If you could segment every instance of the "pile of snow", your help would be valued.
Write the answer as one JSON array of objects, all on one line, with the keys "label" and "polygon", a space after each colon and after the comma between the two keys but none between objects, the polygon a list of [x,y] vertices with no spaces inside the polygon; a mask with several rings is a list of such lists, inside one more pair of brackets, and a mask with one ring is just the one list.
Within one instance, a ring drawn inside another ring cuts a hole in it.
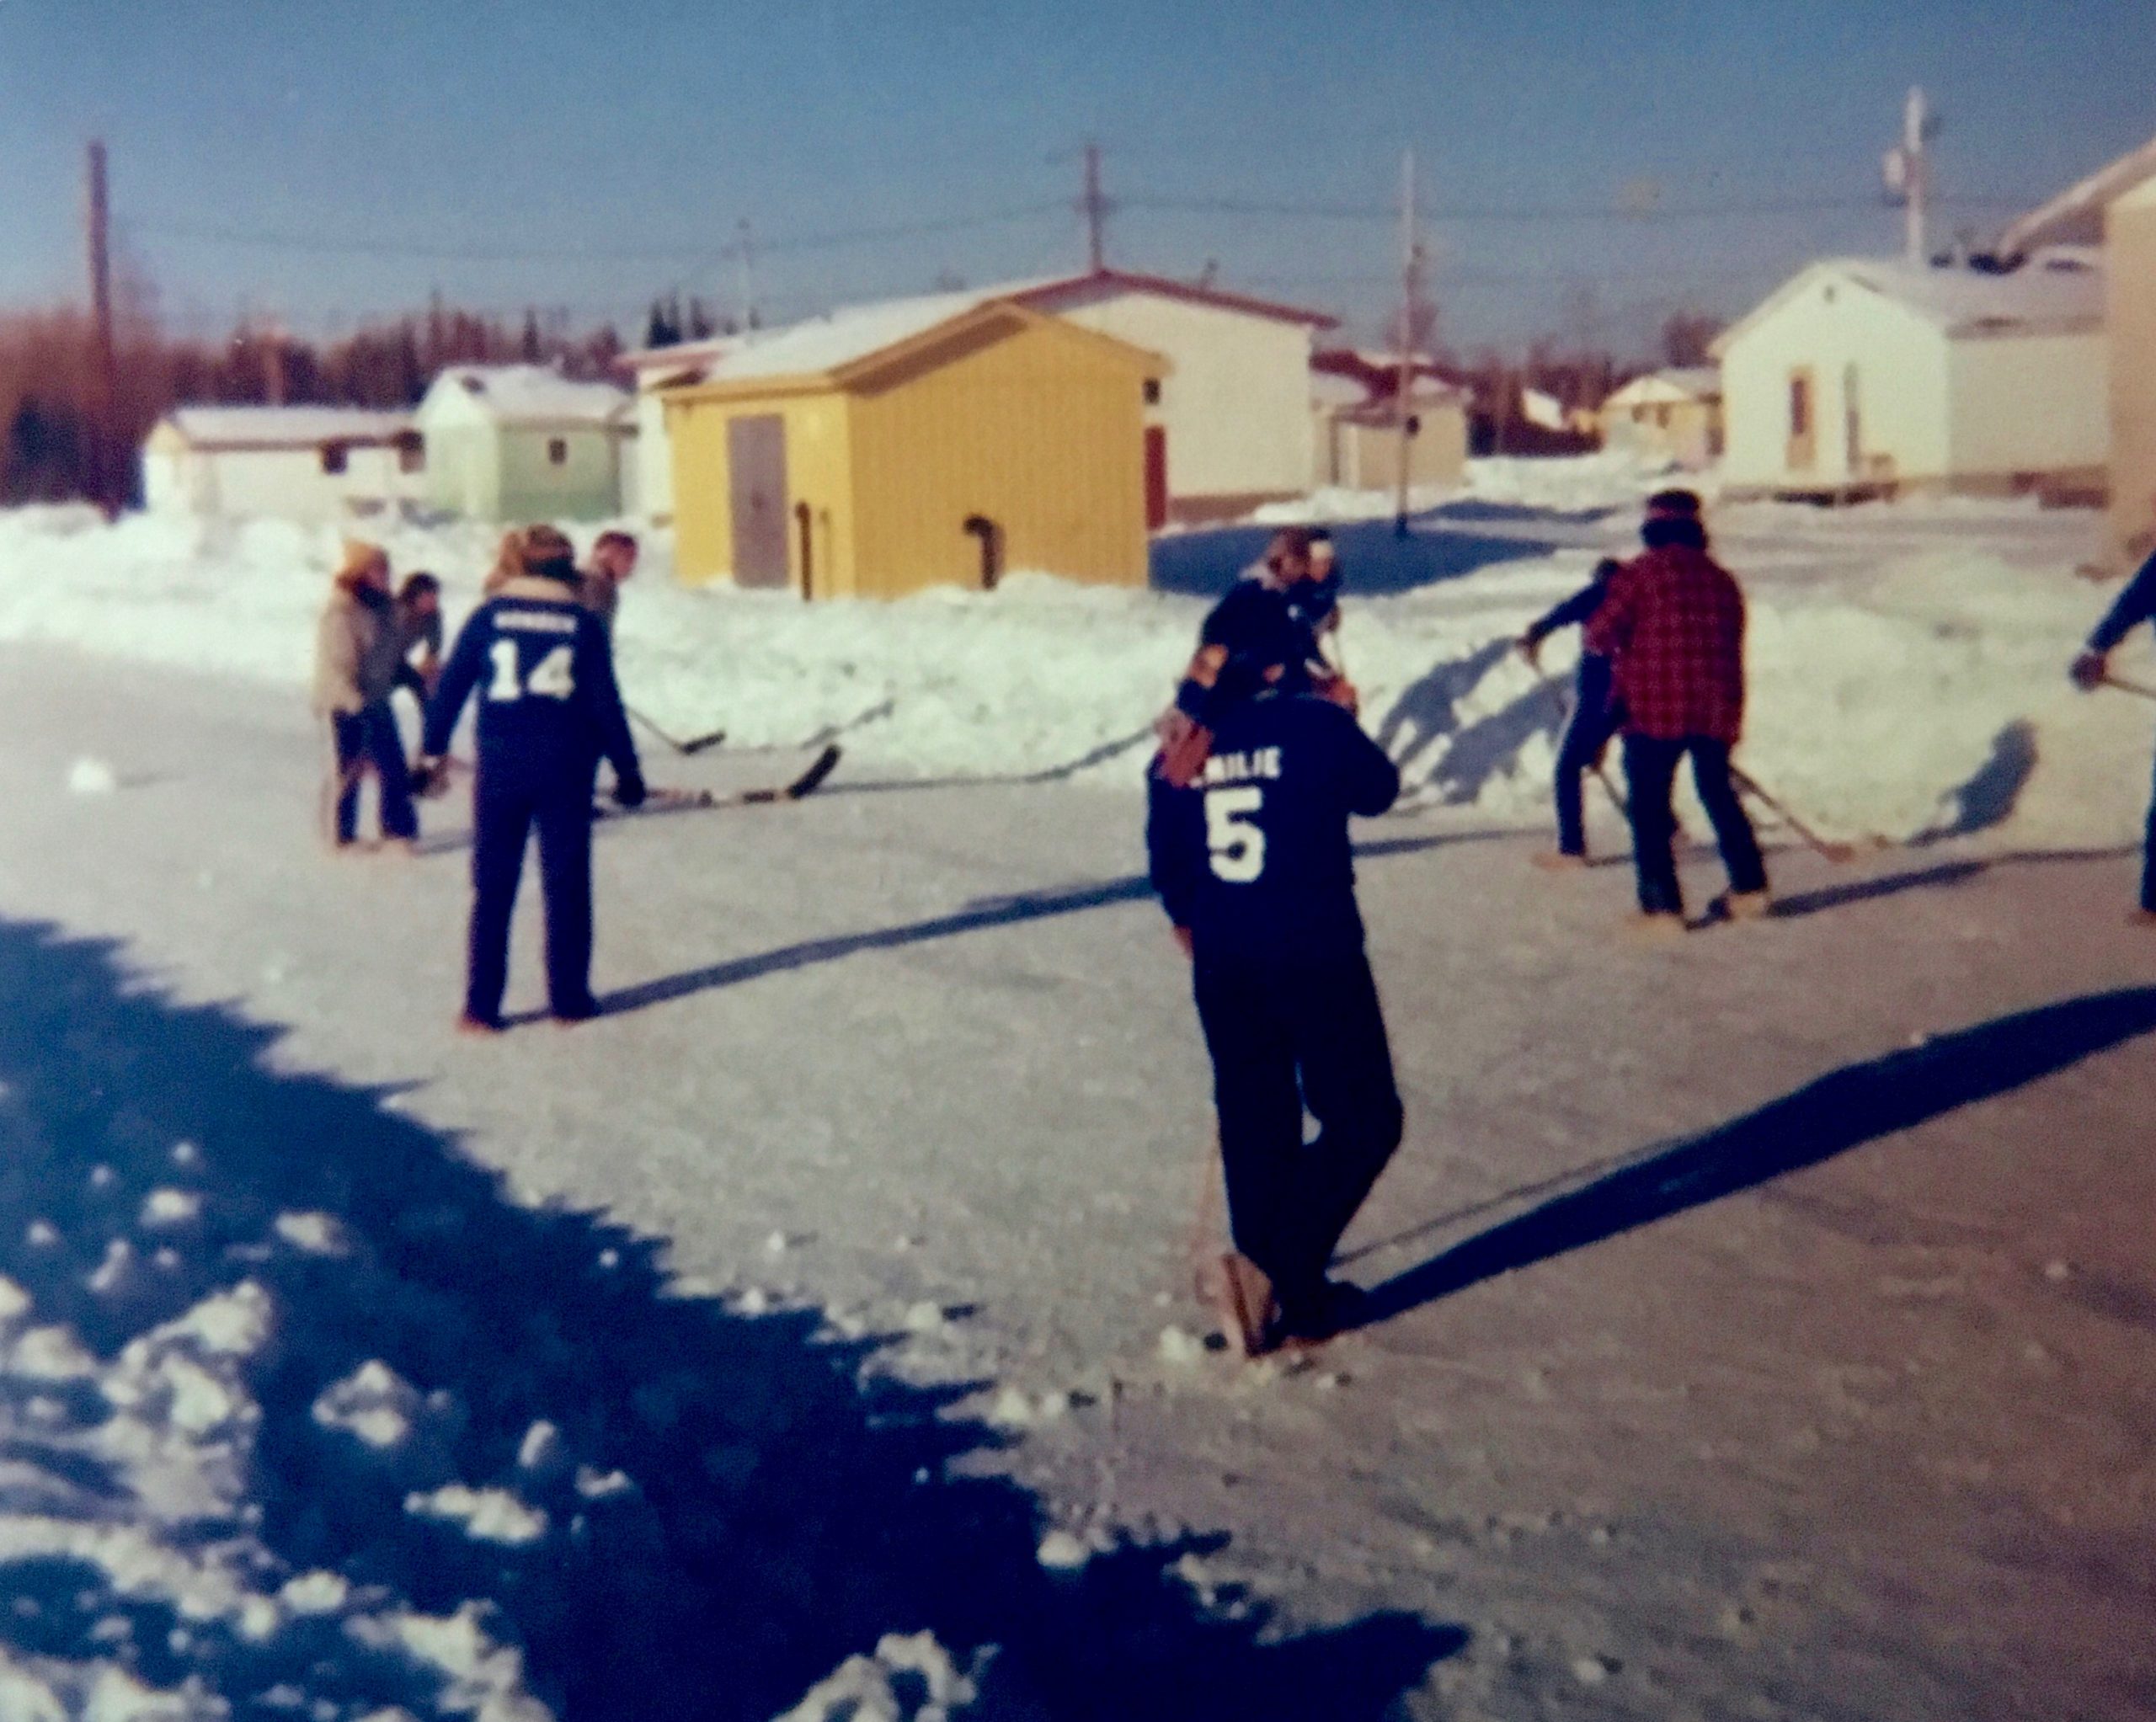
[{"label": "pile of snow", "polygon": [[118,787],[117,776],[110,764],[93,757],[83,757],[73,762],[67,776],[67,788],[72,794],[87,797],[99,797],[113,794]]},{"label": "pile of snow", "polygon": [[[2009,825],[2025,840],[2109,843],[2131,834],[2145,726],[2131,701],[2072,693],[2062,669],[2107,594],[2072,578],[2095,529],[2006,507],[1956,504],[1880,508],[1838,515],[1764,505],[1717,510],[1715,530],[1752,595],[1750,770],[1833,833],[1901,838]],[[783,744],[842,729],[848,776],[1054,775],[1134,788],[1147,749],[1148,730],[1187,656],[1203,600],[1017,575],[991,595],[942,589],[895,602],[802,603],[784,594],[684,589],[671,578],[671,541],[656,535],[618,623],[620,672],[631,701],[676,733],[726,729],[731,745]],[[1626,455],[1474,462],[1472,495],[1527,511],[1499,521],[1439,514],[1417,530],[1460,534],[1475,573],[1396,596],[1353,599],[1341,639],[1370,725],[1403,764],[1411,804],[1465,806],[1506,822],[1542,819],[1561,716],[1557,696],[1504,647],[1528,621],[1582,582],[1598,554],[1627,547],[1638,499],[1669,476]],[[108,527],[87,509],[33,509],[0,514],[0,639],[33,640],[305,688],[316,618],[339,545],[334,529],[135,516]],[[452,621],[473,603],[497,535],[490,526],[396,523],[384,530],[398,573],[426,568],[443,579]],[[1571,644],[1553,641],[1548,667],[1562,681]],[[1354,498],[1327,497],[1323,508],[1352,514]]]}]

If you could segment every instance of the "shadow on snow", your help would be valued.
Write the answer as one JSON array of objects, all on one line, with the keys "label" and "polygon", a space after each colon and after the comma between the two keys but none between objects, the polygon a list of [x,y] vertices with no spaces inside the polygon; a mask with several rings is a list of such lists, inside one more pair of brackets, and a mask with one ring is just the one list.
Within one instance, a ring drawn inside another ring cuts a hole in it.
[{"label": "shadow on snow", "polygon": [[[984,1428],[947,1415],[960,1389],[925,1389],[863,1371],[881,1342],[834,1341],[814,1310],[747,1317],[716,1301],[670,1293],[659,1245],[588,1213],[519,1206],[453,1143],[382,1108],[382,1095],[264,1068],[275,1035],[213,1007],[183,1008],[127,986],[108,948],[0,922],[0,1235],[46,1221],[57,1239],[9,1252],[45,1323],[66,1323],[102,1358],[211,1295],[252,1280],[270,1299],[274,1334],[241,1378],[259,1407],[246,1490],[260,1523],[200,1522],[179,1535],[259,1538],[283,1575],[323,1569],[435,1613],[482,1602],[494,1636],[521,1648],[530,1687],[567,1719],[767,1719],[883,1634],[931,1629],[958,1651],[998,1645],[980,1714],[1000,1717],[1374,1718],[1464,1635],[1399,1615],[1280,1640],[1256,1606],[1233,1619],[1203,1608],[1171,1570],[1190,1545],[1125,1549],[1065,1576],[1039,1567],[1040,1505],[1007,1479],[954,1474],[952,1463],[994,1444]],[[119,1658],[160,1684],[197,1675],[251,1717],[280,1682],[353,1714],[395,1703],[428,1722],[467,1708],[401,1652],[355,1645],[334,1615],[291,1619],[264,1640],[115,1594],[99,1566],[48,1557],[4,1566],[6,1589],[52,1605],[0,1618],[0,1644],[59,1659]],[[373,1358],[430,1395],[420,1435],[376,1452],[315,1421],[318,1397]],[[545,1537],[511,1548],[407,1512],[406,1492],[450,1482],[510,1487],[551,1518]],[[574,1460],[633,1480],[603,1499],[520,1466],[520,1446],[537,1421],[552,1421]],[[286,1246],[278,1216],[327,1212],[346,1235],[341,1256]],[[144,1199],[165,1186],[200,1195],[198,1218],[145,1236]],[[36,1387],[78,1423],[114,1415],[89,1382]],[[113,1240],[131,1240],[141,1269],[117,1288],[89,1285]],[[77,1466],[78,1511],[109,1512],[114,1479]]]},{"label": "shadow on snow", "polygon": [[[1446,523],[1449,509],[1413,517],[1408,534],[1397,535],[1390,519],[1331,525],[1349,598],[1391,595],[1465,577],[1487,567],[1548,555],[1567,541],[1524,531],[1517,536],[1455,530]],[[1276,527],[1235,526],[1166,535],[1153,540],[1150,553],[1150,583],[1155,590],[1211,598],[1227,593],[1245,570],[1259,560]],[[1517,518],[1526,526],[1550,518],[1524,510]]]},{"label": "shadow on snow", "polygon": [[1454,1245],[1372,1290],[1367,1319],[1378,1322],[1504,1273],[1577,1250],[1767,1182],[1970,1105],[2007,1093],[2156,1030],[2156,986],[2090,994],[1999,1018],[1880,1058],[1844,1066],[1769,1104],[1692,1138],[1629,1157],[1592,1165],[1431,1221],[1411,1232],[1353,1252],[1364,1257],[1524,1200],[1537,1202],[1529,1211]]}]

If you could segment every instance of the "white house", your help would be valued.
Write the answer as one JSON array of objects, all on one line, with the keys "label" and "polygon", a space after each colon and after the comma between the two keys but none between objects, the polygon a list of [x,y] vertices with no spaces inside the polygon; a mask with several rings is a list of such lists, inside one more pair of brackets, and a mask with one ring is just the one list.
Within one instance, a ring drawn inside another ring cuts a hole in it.
[{"label": "white house", "polygon": [[636,427],[632,397],[610,383],[571,380],[545,365],[452,366],[439,375],[417,409],[417,424],[426,444],[427,494],[435,507],[473,519],[498,521],[611,518],[622,513]]},{"label": "white house", "polygon": [[[1351,489],[1390,489],[1399,482],[1402,427],[1394,408],[1398,376],[1360,376],[1339,370],[1313,370],[1310,381],[1315,450],[1314,484]],[[1463,391],[1433,376],[1421,373],[1412,379],[1406,450],[1409,485],[1418,489],[1458,488],[1465,482],[1468,445],[1467,398]]]},{"label": "white house", "polygon": [[[1309,487],[1315,456],[1309,378],[1313,336],[1336,323],[1322,313],[1156,276],[1112,271],[1005,283],[938,299],[1011,300],[1163,356],[1171,367],[1148,401],[1146,451],[1150,523],[1234,517],[1263,502],[1299,497]],[[672,462],[659,393],[684,381],[719,381],[760,344],[793,331],[777,330],[633,352],[622,360],[637,377],[640,511],[657,520],[672,512]]]},{"label": "white house", "polygon": [[2099,255],[2081,247],[2039,252],[2012,272],[1868,259],[1827,260],[1808,267],[1719,339],[1726,445],[1721,471],[1726,492],[1824,496],[1891,493],[1908,489],[2080,494],[2101,488],[2108,446],[2105,279]]},{"label": "white house", "polygon": [[179,407],[162,419],[147,438],[141,456],[145,504],[152,511],[232,516],[271,516],[314,523],[335,521],[421,497],[424,482],[423,446],[409,413],[333,407]]},{"label": "white house", "polygon": [[1606,398],[1598,412],[1598,425],[1604,446],[1646,455],[1695,470],[1712,466],[1721,458],[1723,446],[1722,391],[1720,371],[1710,366],[1668,368],[1632,379]]}]

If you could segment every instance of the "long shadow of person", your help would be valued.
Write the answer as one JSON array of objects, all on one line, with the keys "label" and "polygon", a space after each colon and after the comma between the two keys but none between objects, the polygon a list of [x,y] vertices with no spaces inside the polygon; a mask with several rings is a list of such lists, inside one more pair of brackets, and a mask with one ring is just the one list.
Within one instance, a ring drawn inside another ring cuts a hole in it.
[{"label": "long shadow of person", "polygon": [[[1592,1245],[1761,1184],[1964,1106],[2008,1092],[2156,1029],[2156,986],[2090,994],[1996,1019],[1882,1057],[1844,1067],[1702,1135],[1516,1192],[1524,1200],[1560,1190],[1518,1217],[1484,1230],[1373,1288],[1367,1319],[1380,1321],[1486,1280]],[[1417,1229],[1426,1234],[1499,1204],[1487,1203]]]},{"label": "long shadow of person", "polygon": [[1910,847],[1919,847],[1994,829],[2010,818],[2039,762],[2035,726],[2022,718],[2006,723],[1994,736],[1989,754],[1969,778],[1945,795],[1950,806],[1945,819],[1910,839]]},{"label": "long shadow of person", "polygon": [[[168,1692],[196,1681],[245,1715],[401,1708],[414,1719],[768,1719],[884,1634],[931,1632],[964,1662],[990,1645],[979,1714],[1049,1718],[1377,1718],[1464,1634],[1399,1614],[1280,1640],[1257,1604],[1239,1614],[1204,1607],[1174,1570],[1203,1540],[1120,1549],[1066,1574],[1042,1567],[1043,1505],[1007,1479],[953,1469],[992,1437],[949,1411],[961,1389],[910,1386],[880,1364],[889,1341],[840,1338],[814,1309],[759,1314],[669,1286],[659,1244],[590,1214],[516,1203],[494,1174],[366,1091],[265,1067],[273,1032],[131,989],[108,948],[0,921],[0,1235],[13,1240],[0,1295],[0,1458],[6,1464],[0,1643],[75,1702],[94,1666]],[[919,1671],[898,1668],[892,1690],[926,1690]]]},{"label": "long shadow of person", "polygon": [[1380,723],[1375,738],[1404,770],[1432,745],[1460,729],[1459,706],[1513,648],[1509,639],[1494,639],[1462,657],[1442,661],[1400,692]]}]

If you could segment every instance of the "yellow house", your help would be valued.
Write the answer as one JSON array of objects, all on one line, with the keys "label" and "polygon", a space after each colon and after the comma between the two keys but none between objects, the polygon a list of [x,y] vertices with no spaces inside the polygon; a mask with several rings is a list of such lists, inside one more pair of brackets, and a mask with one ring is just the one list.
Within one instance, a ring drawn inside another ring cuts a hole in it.
[{"label": "yellow house", "polygon": [[807,598],[897,596],[937,584],[990,589],[1006,571],[1038,571],[1081,581],[1139,585],[1147,579],[1145,424],[1147,405],[1167,366],[1157,355],[1006,300],[947,295],[865,307],[751,339],[719,361],[703,381],[662,392],[673,457],[678,569],[683,580],[793,589]]}]

